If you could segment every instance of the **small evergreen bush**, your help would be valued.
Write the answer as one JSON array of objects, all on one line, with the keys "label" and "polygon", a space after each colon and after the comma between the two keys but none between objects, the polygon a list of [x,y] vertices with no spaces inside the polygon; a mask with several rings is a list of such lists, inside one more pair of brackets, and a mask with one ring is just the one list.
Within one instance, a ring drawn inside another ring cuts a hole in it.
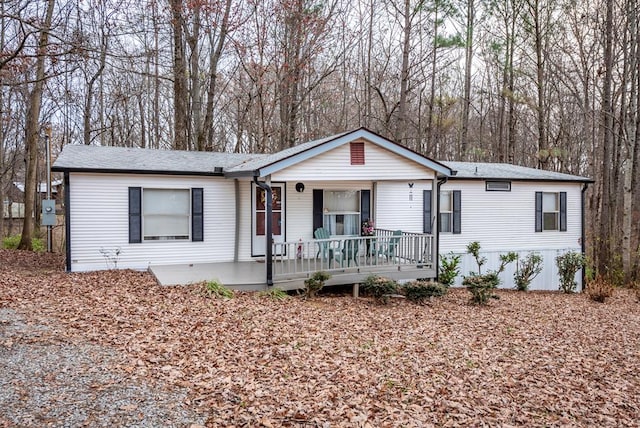
[{"label": "small evergreen bush", "polygon": [[508,264],[516,260],[518,255],[514,252],[510,252],[500,255],[500,265],[498,269],[494,271],[490,271],[485,274],[481,274],[481,268],[487,261],[486,257],[480,257],[480,246],[479,242],[475,241],[467,244],[467,252],[474,257],[478,266],[478,273],[471,272],[469,276],[463,279],[463,285],[468,289],[472,296],[471,301],[476,304],[481,305],[485,305],[490,298],[499,298],[493,291],[500,284],[499,274],[503,272]]},{"label": "small evergreen bush", "polygon": [[424,302],[434,297],[441,297],[448,293],[448,287],[439,283],[431,281],[413,281],[403,285],[404,294],[408,300],[418,304],[424,304]]},{"label": "small evergreen bush", "polygon": [[233,291],[224,286],[223,284],[216,280],[205,282],[203,290],[203,294],[208,297],[219,298],[223,298],[230,299],[234,297]]},{"label": "small evergreen bush", "polygon": [[329,279],[330,279],[331,275],[326,272],[321,271],[316,272],[309,278],[304,281],[305,288],[304,290],[306,298],[312,298],[316,297],[318,292],[324,287],[324,283]]},{"label": "small evergreen bush", "polygon": [[463,285],[468,289],[472,296],[471,300],[474,304],[485,305],[491,297],[497,300],[498,296],[494,294],[494,289],[496,289],[499,284],[499,278],[497,272],[488,272],[490,273],[467,276],[463,280]]},{"label": "small evergreen bush", "polygon": [[388,303],[389,295],[398,293],[398,283],[394,280],[376,275],[370,275],[362,284],[362,289],[368,294],[374,297],[377,302],[384,304]]},{"label": "small evergreen bush", "polygon": [[529,253],[524,259],[518,260],[516,272],[514,274],[514,280],[517,290],[522,291],[527,291],[532,281],[542,270],[542,256],[536,253]]},{"label": "small evergreen bush", "polygon": [[459,275],[460,271],[459,267],[461,262],[461,256],[451,253],[445,256],[441,256],[441,259],[439,269],[438,279],[441,285],[448,287],[452,286],[454,282],[456,277]]},{"label": "small evergreen bush", "polygon": [[556,262],[560,279],[559,289],[565,293],[574,293],[577,285],[575,279],[575,274],[585,265],[585,258],[582,253],[572,252],[568,252],[564,254],[556,257]]}]

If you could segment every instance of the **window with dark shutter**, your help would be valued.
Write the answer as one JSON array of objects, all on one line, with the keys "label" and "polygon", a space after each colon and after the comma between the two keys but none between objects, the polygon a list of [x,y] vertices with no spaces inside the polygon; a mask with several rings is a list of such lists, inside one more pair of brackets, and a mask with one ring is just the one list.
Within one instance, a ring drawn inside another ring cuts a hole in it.
[{"label": "window with dark shutter", "polygon": [[131,187],[128,189],[129,193],[129,243],[140,243],[142,239],[142,223],[141,219],[142,215],[141,204],[141,187]]},{"label": "window with dark shutter", "polygon": [[317,229],[323,227],[323,189],[313,189],[313,229],[312,234]]},{"label": "window with dark shutter", "polygon": [[423,233],[432,234],[432,224],[431,220],[432,216],[432,190],[423,190]]},{"label": "window with dark shutter", "polygon": [[192,188],[191,193],[192,191],[192,241],[196,242],[200,242],[204,240],[203,231],[203,188]]},{"label": "window with dark shutter", "polygon": [[364,142],[351,142],[350,145],[351,165],[365,165],[365,159]]},{"label": "window with dark shutter", "polygon": [[453,234],[461,234],[461,191],[456,190],[452,192],[453,198]]}]

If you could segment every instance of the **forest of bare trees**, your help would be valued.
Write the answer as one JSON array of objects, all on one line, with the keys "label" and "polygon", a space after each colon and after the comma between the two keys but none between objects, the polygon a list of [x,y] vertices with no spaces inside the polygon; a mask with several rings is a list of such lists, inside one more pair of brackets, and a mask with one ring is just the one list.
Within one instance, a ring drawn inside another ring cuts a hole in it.
[{"label": "forest of bare trees", "polygon": [[4,199],[13,180],[28,183],[27,199],[33,199],[38,172],[44,165],[44,128],[51,126],[54,155],[67,143],[236,152],[271,152],[329,134],[364,126],[435,159],[504,162],[587,176],[596,180],[587,190],[586,226],[590,261],[599,272],[634,281],[640,260],[639,196],[640,128],[640,12],[635,0],[70,0],[0,0],[0,201]]}]

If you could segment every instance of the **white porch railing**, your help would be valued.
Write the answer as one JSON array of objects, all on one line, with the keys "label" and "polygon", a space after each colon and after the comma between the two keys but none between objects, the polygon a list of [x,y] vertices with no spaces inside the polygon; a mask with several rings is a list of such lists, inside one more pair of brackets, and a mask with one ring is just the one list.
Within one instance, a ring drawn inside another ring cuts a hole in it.
[{"label": "white porch railing", "polygon": [[321,239],[306,241],[291,241],[273,244],[273,274],[274,280],[283,279],[310,274],[319,271],[324,271],[337,273],[341,271],[348,272],[369,270],[383,272],[413,267],[434,268],[434,239],[433,235],[403,232],[395,236],[393,231],[380,229],[376,229],[376,236]]}]

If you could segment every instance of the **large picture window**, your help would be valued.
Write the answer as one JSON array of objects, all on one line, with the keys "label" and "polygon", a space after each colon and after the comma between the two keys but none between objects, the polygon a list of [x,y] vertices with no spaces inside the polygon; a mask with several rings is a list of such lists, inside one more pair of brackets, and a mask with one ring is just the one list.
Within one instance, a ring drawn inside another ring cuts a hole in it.
[{"label": "large picture window", "polygon": [[143,240],[190,240],[190,227],[191,201],[189,189],[151,189],[143,188],[142,209],[142,218]]},{"label": "large picture window", "polygon": [[323,227],[328,230],[331,235],[360,235],[360,191],[353,190],[343,191],[325,190],[323,199],[324,203],[323,218]]}]

